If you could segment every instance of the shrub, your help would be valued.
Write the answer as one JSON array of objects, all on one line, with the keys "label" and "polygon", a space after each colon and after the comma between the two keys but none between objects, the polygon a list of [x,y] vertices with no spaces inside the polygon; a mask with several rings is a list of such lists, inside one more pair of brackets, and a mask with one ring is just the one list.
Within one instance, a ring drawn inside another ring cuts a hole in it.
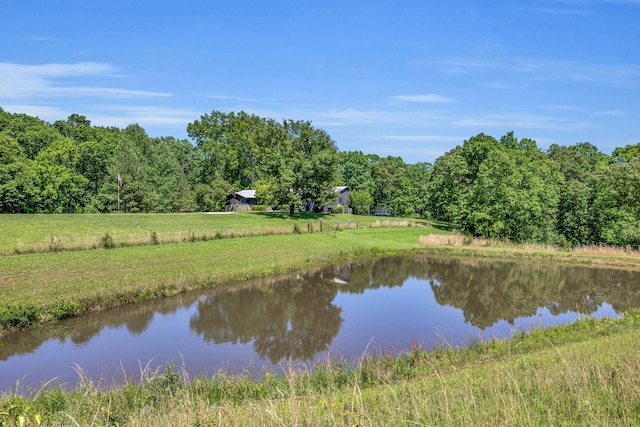
[{"label": "shrub", "polygon": [[104,236],[103,235],[101,239],[101,243],[102,247],[106,249],[110,249],[115,248],[115,243],[113,240],[112,235],[111,237],[107,231]]},{"label": "shrub", "polygon": [[340,205],[336,205],[338,206],[330,206],[329,209],[331,214],[342,214],[344,211],[344,207]]},{"label": "shrub", "polygon": [[39,316],[36,307],[30,303],[20,303],[16,304],[12,304],[0,307],[0,325],[6,328],[21,327],[26,327],[33,326],[39,323]]},{"label": "shrub", "polygon": [[72,301],[68,301],[61,297],[58,297],[49,311],[52,317],[57,320],[61,320],[69,318],[73,318],[80,310],[80,305],[76,302]]},{"label": "shrub", "polygon": [[560,235],[557,239],[556,245],[561,248],[561,249],[566,251],[570,251],[572,247],[571,242],[564,236],[566,235]]},{"label": "shrub", "polygon": [[253,205],[255,206],[251,206],[251,211],[254,211],[263,212],[267,210],[267,206],[265,205]]},{"label": "shrub", "polygon": [[369,215],[371,207],[374,203],[374,200],[370,193],[364,190],[353,190],[351,194],[350,204],[353,209],[355,214],[362,215]]}]

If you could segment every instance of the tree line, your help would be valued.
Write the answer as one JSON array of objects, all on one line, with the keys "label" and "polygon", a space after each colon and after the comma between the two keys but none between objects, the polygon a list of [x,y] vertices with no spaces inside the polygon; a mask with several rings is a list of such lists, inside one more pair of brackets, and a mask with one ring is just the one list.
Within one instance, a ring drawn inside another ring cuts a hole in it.
[{"label": "tree line", "polygon": [[640,240],[640,144],[615,149],[610,156],[601,152],[592,144],[585,142],[569,146],[552,145],[546,152],[541,151],[532,139],[517,140],[511,131],[499,140],[483,134],[472,137],[437,160],[433,166],[429,183],[429,213],[439,219],[451,222],[453,226],[471,235],[522,242],[552,243],[567,246],[598,244],[639,247]]},{"label": "tree line", "polygon": [[432,163],[407,164],[399,157],[383,157],[358,151],[340,152],[329,134],[305,121],[267,119],[243,112],[229,113],[214,111],[187,125],[190,140],[169,137],[149,137],[141,126],[133,124],[123,128],[93,126],[87,118],[78,114],[50,123],[25,114],[13,114],[0,109],[0,213],[44,213],[117,212],[119,205],[122,212],[180,212],[222,210],[228,194],[244,189],[256,189],[260,202],[273,207],[313,211],[334,199],[333,186],[349,186],[351,193],[350,206],[356,214],[369,214],[377,207],[386,207],[394,216],[427,218],[448,223],[467,235],[522,242],[552,243],[567,246],[595,244],[640,247],[640,144],[615,149],[609,156],[587,141],[569,146],[553,145],[543,152],[532,139],[517,139],[512,131],[498,140],[483,133],[473,136]]}]

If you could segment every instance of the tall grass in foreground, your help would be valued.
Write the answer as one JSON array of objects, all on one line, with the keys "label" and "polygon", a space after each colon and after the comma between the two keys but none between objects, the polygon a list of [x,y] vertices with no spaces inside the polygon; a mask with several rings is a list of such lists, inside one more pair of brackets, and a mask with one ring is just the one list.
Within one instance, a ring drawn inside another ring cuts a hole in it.
[{"label": "tall grass in foreground", "polygon": [[640,415],[640,311],[634,311],[619,319],[586,319],[567,325],[517,334],[512,339],[475,342],[462,348],[440,347],[430,353],[416,347],[396,356],[364,354],[357,360],[332,360],[304,369],[281,365],[282,375],[265,374],[261,380],[251,380],[247,375],[231,376],[222,373],[211,378],[191,378],[171,363],[162,372],[141,368],[139,378],[131,378],[119,387],[106,390],[78,369],[82,384],[72,390],[50,385],[28,392],[21,390],[4,393],[0,398],[0,425],[36,425],[40,420],[46,425],[167,425],[345,425],[638,425]]}]

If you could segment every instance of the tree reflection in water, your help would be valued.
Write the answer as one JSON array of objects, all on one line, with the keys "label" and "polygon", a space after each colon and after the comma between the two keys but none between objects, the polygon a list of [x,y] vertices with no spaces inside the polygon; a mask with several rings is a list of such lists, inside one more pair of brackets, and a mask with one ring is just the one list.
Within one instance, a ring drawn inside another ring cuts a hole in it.
[{"label": "tree reflection in water", "polygon": [[[618,313],[640,306],[640,273],[635,271],[552,264],[422,256],[394,256],[318,268],[302,274],[260,279],[209,290],[206,295],[191,293],[125,307],[78,319],[71,319],[5,336],[0,347],[0,361],[5,361],[13,355],[34,353],[44,342],[52,339],[64,344],[67,340],[80,345],[87,345],[105,329],[125,327],[132,336],[142,337],[159,313],[165,316],[182,309],[189,311],[188,328],[209,343],[251,343],[258,356],[275,363],[283,359],[305,361],[328,349],[343,325],[343,308],[335,304],[338,293],[357,295],[380,288],[400,288],[410,277],[424,281],[419,286],[429,287],[437,304],[462,310],[465,322],[484,330],[503,320],[513,324],[516,319],[534,316],[540,308],[547,308],[552,315],[573,312],[588,315],[594,313],[606,302]],[[414,319],[404,319],[403,307],[393,307],[399,325],[411,323]],[[175,334],[184,334],[183,326],[177,325]],[[432,309],[425,300],[424,310]],[[372,313],[381,307],[370,307]]]},{"label": "tree reflection in water", "polygon": [[400,287],[410,278],[420,279],[429,284],[438,304],[458,308],[463,312],[465,321],[483,331],[502,320],[513,324],[516,318],[534,316],[539,308],[546,307],[554,316],[571,311],[586,315],[594,313],[604,302],[608,302],[618,313],[640,305],[640,275],[636,272],[621,270],[547,264],[452,258],[437,258],[426,256],[393,256],[332,266],[315,270],[305,275],[271,280],[270,284],[250,282],[244,286],[217,293],[199,303],[197,312],[191,319],[190,328],[207,341],[215,343],[254,343],[254,349],[260,357],[276,362],[282,359],[307,360],[328,348],[341,326],[341,309],[332,303],[338,293],[361,294],[370,289]]},{"label": "tree reflection in water", "polygon": [[341,310],[332,303],[338,291],[338,283],[331,277],[325,277],[321,269],[312,274],[287,280],[286,283],[249,287],[216,294],[203,301],[199,301],[197,312],[190,321],[190,328],[209,342],[220,343],[247,343],[253,341],[256,353],[261,357],[276,362],[282,359],[309,360],[317,353],[326,349],[340,329],[342,321],[340,316]]},{"label": "tree reflection in water", "polygon": [[463,311],[465,321],[483,330],[504,319],[513,325],[515,318],[534,316],[539,308],[545,307],[555,316],[570,311],[586,315],[594,313],[606,301],[619,313],[640,306],[640,276],[638,272],[624,270],[518,262],[506,262],[448,259],[430,259],[426,262],[431,266],[428,280],[438,303],[459,308]]}]

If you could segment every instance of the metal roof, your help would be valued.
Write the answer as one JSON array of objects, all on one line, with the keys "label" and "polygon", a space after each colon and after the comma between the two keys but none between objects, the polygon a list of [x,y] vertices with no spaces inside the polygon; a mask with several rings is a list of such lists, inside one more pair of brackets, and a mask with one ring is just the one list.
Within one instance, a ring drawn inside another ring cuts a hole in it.
[{"label": "metal roof", "polygon": [[236,194],[247,199],[250,198],[256,198],[256,190],[242,190],[236,193]]}]

